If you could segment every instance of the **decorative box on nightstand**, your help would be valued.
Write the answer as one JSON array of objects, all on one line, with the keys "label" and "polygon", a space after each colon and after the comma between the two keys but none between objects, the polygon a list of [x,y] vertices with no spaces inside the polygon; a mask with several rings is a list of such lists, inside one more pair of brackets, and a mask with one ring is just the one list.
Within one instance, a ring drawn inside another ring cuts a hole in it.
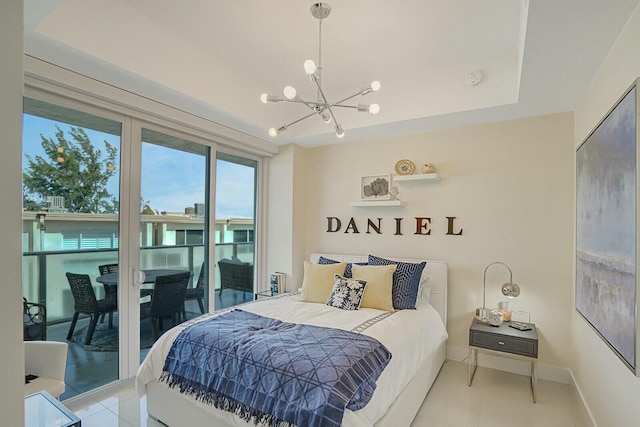
[{"label": "decorative box on nightstand", "polygon": [[533,398],[533,402],[536,402],[536,385],[537,381],[536,372],[536,365],[538,354],[538,339],[535,325],[531,324],[532,329],[527,331],[521,331],[517,329],[508,327],[508,323],[504,323],[498,327],[487,324],[474,319],[469,329],[468,385],[471,386],[477,366],[477,352],[480,351],[497,354],[501,356],[527,360],[531,362],[531,383]]}]

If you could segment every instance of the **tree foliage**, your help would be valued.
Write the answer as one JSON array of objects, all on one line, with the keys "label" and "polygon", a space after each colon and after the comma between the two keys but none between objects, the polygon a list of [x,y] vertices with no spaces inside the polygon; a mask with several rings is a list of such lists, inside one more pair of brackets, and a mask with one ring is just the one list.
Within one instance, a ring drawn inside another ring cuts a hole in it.
[{"label": "tree foliage", "polygon": [[150,202],[148,201],[144,201],[143,197],[142,199],[141,197],[141,214],[148,215],[158,215],[157,210],[155,210],[150,206]]},{"label": "tree foliage", "polygon": [[105,188],[109,180],[116,172],[115,163],[118,149],[104,140],[106,155],[93,144],[82,128],[72,126],[69,131],[69,139],[65,138],[65,133],[56,125],[57,130],[53,138],[48,138],[41,134],[43,155],[26,156],[27,166],[23,174],[23,199],[25,210],[35,210],[45,206],[46,196],[63,196],[65,201],[65,207],[69,212],[86,213],[118,213],[118,200]]}]

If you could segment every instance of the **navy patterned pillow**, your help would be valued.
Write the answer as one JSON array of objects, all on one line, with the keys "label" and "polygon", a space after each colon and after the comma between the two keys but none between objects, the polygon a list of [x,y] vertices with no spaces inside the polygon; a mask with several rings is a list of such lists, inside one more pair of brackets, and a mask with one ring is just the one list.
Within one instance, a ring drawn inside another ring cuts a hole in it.
[{"label": "navy patterned pillow", "polygon": [[[320,256],[318,260],[318,264],[330,264],[339,263],[339,261],[338,261]],[[347,263],[344,274],[344,277],[348,278],[352,278],[352,267],[353,263]],[[359,262],[354,264],[358,265],[368,265],[368,263],[366,262]]]},{"label": "navy patterned pillow", "polygon": [[327,305],[345,310],[359,310],[367,281],[348,278],[336,274],[334,277],[334,284],[333,289],[328,300]]},{"label": "navy patterned pillow", "polygon": [[368,255],[368,261],[369,265],[385,265],[396,264],[397,268],[393,275],[392,295],[393,305],[395,310],[411,309],[415,309],[422,272],[426,266],[426,262],[416,263],[410,263],[394,261],[372,255]]}]

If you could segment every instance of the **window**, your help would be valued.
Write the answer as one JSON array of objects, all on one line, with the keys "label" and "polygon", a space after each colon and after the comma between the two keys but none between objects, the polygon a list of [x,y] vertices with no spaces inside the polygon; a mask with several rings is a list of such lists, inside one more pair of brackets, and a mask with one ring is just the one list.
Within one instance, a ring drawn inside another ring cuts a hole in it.
[{"label": "window", "polygon": [[253,235],[254,237],[254,230],[233,230],[233,242],[235,243],[248,242],[253,242],[254,240]]},{"label": "window", "polygon": [[204,243],[204,234],[203,230],[176,230],[176,245],[200,245]]},{"label": "window", "polygon": [[63,230],[62,241],[62,248],[44,248],[47,250],[77,250],[100,249],[110,249],[118,247],[118,239],[117,235],[111,232],[107,231],[102,232],[98,231],[85,231],[81,232],[77,231],[64,232]]}]

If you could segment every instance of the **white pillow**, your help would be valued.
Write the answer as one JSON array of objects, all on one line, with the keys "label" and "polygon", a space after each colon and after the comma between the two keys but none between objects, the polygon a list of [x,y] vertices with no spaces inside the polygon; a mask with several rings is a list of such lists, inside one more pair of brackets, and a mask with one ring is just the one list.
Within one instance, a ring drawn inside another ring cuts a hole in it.
[{"label": "white pillow", "polygon": [[417,299],[418,302],[425,303],[430,303],[431,286],[432,279],[429,275],[423,274],[421,277]]}]

